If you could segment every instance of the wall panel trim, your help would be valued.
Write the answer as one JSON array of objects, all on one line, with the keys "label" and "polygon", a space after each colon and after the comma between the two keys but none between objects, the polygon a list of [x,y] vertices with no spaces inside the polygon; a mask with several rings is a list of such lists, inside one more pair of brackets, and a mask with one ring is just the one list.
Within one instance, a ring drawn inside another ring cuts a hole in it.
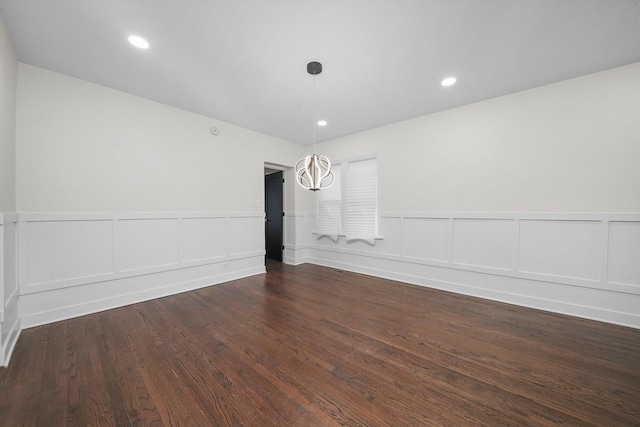
[{"label": "wall panel trim", "polygon": [[[16,286],[13,294],[5,295],[11,302],[15,321],[13,325],[3,324],[4,330],[10,326],[18,331],[23,327],[30,327],[195,289],[265,272],[264,257],[264,212],[98,212],[94,213],[27,213],[15,215],[16,276]],[[191,223],[185,228],[185,222],[191,220],[205,220]],[[7,217],[0,216],[0,221],[6,225]],[[6,321],[7,310],[0,310]],[[230,241],[232,234],[237,240]]]},{"label": "wall panel trim", "polygon": [[[300,232],[288,247],[292,255],[289,263],[309,262],[384,277],[551,311],[640,328],[640,268],[636,259],[640,251],[640,215],[635,213],[436,212],[394,212],[381,214],[381,230],[386,239],[375,244],[378,248],[365,244],[348,244],[341,238],[336,242],[316,239],[313,235],[314,215],[291,215],[289,228]],[[474,259],[474,264],[455,259],[454,246],[455,233],[466,233],[458,242],[465,242],[464,259]],[[495,246],[500,241],[500,253],[488,257],[481,251]],[[467,221],[470,227],[454,228],[457,220]],[[496,226],[496,220],[510,221],[512,225]],[[611,224],[617,224],[615,239],[611,237]],[[611,275],[612,266],[616,268],[616,282]],[[443,260],[424,257],[433,253]],[[407,230],[407,221],[413,221]]]},{"label": "wall panel trim", "polygon": [[[195,212],[183,213],[158,212],[156,213],[31,213],[19,214],[18,221],[22,230],[20,234],[20,254],[19,258],[20,282],[20,294],[24,295],[57,289],[151,274],[240,259],[258,256],[264,253],[263,245],[257,245],[251,242],[252,250],[237,254],[229,254],[229,218],[246,218],[260,221],[264,217],[264,213],[242,212],[216,213]],[[30,268],[38,268],[29,264],[29,247],[27,239],[30,224],[51,224],[73,222],[82,222],[93,223],[110,220],[112,224],[111,272],[76,276],[71,271],[68,278],[35,282],[29,282],[29,276]],[[184,261],[181,255],[184,250],[183,227],[178,226],[178,240],[175,250],[178,255],[175,262],[145,267],[122,269],[119,256],[122,252],[122,242],[120,226],[120,221],[140,221],[141,225],[144,221],[167,220],[174,220],[180,225],[184,219],[207,219],[218,218],[225,219],[227,225],[224,238],[226,247],[226,256]]]},{"label": "wall panel trim", "polygon": [[22,329],[21,321],[18,314],[18,215],[14,213],[4,214],[0,212],[0,366],[6,366],[10,359],[14,348]]}]

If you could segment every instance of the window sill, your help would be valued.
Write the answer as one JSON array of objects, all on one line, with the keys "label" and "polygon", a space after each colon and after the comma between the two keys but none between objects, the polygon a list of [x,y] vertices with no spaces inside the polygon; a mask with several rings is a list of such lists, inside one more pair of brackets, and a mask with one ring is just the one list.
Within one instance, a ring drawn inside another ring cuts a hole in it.
[{"label": "window sill", "polygon": [[[316,231],[315,230],[311,233],[317,236],[330,236],[325,234],[320,234]],[[384,236],[382,235],[378,235],[373,239],[376,240],[384,240]],[[337,235],[339,239],[341,236],[342,238],[346,238],[346,235],[343,233],[341,233]],[[354,239],[357,240],[364,240],[362,239]]]}]

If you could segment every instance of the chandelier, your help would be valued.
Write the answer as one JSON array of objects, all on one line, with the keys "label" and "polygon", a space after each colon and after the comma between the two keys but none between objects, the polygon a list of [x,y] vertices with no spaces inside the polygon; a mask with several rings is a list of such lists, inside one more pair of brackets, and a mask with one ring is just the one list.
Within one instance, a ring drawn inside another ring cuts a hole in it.
[{"label": "chandelier", "polygon": [[299,160],[296,165],[296,177],[298,184],[304,188],[312,191],[316,191],[330,187],[334,181],[334,176],[331,170],[331,164],[328,158],[324,156],[318,156],[315,152],[316,132],[315,99],[316,95],[315,80],[315,75],[322,73],[322,64],[318,62],[311,62],[307,64],[307,72],[314,77],[313,134],[313,154]]}]

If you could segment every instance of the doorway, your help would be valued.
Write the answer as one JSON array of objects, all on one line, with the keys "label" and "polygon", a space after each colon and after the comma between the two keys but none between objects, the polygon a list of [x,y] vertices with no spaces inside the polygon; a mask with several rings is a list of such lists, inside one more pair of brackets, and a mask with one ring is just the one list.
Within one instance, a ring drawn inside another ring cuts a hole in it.
[{"label": "doorway", "polygon": [[283,207],[283,184],[284,180],[282,171],[278,171],[265,175],[265,247],[266,257],[279,262],[283,262],[283,218],[284,214]]}]

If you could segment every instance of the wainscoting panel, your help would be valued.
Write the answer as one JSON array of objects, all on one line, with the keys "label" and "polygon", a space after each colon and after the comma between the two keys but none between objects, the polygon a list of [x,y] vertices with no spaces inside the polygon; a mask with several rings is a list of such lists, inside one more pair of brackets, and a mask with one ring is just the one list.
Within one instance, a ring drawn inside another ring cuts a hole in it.
[{"label": "wainscoting panel", "polygon": [[22,326],[18,313],[18,228],[17,214],[0,214],[0,366],[7,366],[16,343],[20,334]]},{"label": "wainscoting panel", "polygon": [[1,240],[3,243],[2,247],[4,263],[2,263],[3,271],[2,277],[4,284],[4,297],[6,302],[10,301],[18,295],[18,285],[17,274],[18,262],[17,257],[18,237],[17,214],[9,215],[5,214],[2,226],[3,236]]},{"label": "wainscoting panel", "polygon": [[385,217],[380,219],[380,229],[385,238],[376,241],[374,245],[365,244],[364,249],[367,252],[378,254],[385,254],[391,256],[399,256],[402,250],[402,230],[403,222],[401,217]]},{"label": "wainscoting panel", "polygon": [[26,254],[26,275],[24,279],[26,288],[38,289],[43,285],[71,279],[90,277],[113,273],[113,225],[111,220],[80,220],[68,221],[44,221],[27,223],[25,228],[27,249]]},{"label": "wainscoting panel", "polygon": [[608,276],[610,282],[614,283],[640,287],[640,222],[621,222],[615,221],[609,223],[609,232],[608,253],[609,265]]},{"label": "wainscoting panel", "polygon": [[298,226],[300,222],[295,220],[295,216],[289,213],[285,213],[283,220],[284,238],[284,243],[285,247],[289,246],[290,247],[296,245],[296,241],[297,233],[296,226]]},{"label": "wainscoting panel", "polygon": [[264,220],[264,216],[258,217],[230,217],[228,229],[229,231],[229,255],[233,257],[256,253],[256,248],[261,248],[260,250],[264,253],[264,241],[265,237]]},{"label": "wainscoting panel", "polygon": [[521,220],[520,225],[520,271],[549,275],[591,280],[599,281],[599,252],[602,241],[600,221],[560,221],[538,220]]},{"label": "wainscoting panel", "polygon": [[184,262],[221,259],[227,255],[226,218],[208,217],[210,218],[184,218],[182,222],[182,258]]},{"label": "wainscoting panel", "polygon": [[313,214],[308,212],[299,213],[291,212],[286,212],[284,218],[284,226],[285,234],[284,238],[285,246],[283,260],[286,264],[297,265],[307,262],[308,249],[312,241],[315,241],[315,237],[313,234],[313,229],[315,218]]},{"label": "wainscoting panel", "polygon": [[117,220],[118,235],[117,270],[122,272],[146,269],[153,267],[164,267],[179,264],[179,248],[178,219],[144,218],[146,219],[125,219]]},{"label": "wainscoting panel", "polygon": [[227,261],[228,268],[221,263],[207,264],[134,276],[79,286],[24,295],[20,295],[19,310],[24,327],[31,327],[131,304],[217,284],[257,274],[264,273],[264,255]]},{"label": "wainscoting panel", "polygon": [[193,289],[264,272],[264,213],[126,213],[118,214],[93,213],[56,214],[18,214],[20,253],[18,258],[19,298],[17,306],[24,328]]},{"label": "wainscoting panel", "polygon": [[640,214],[535,213],[392,213],[382,215],[384,241],[375,241],[374,248],[365,242],[348,244],[341,236],[337,242],[313,234],[313,215],[289,217],[297,229],[311,235],[311,239],[296,235],[295,254],[305,252],[304,261],[342,269],[545,310],[640,328]]},{"label": "wainscoting panel", "polygon": [[404,256],[408,258],[414,258],[418,260],[423,260],[440,261],[445,262],[450,260],[449,248],[450,236],[450,226],[451,222],[447,219],[435,218],[416,218],[408,217],[404,219],[404,227],[402,237],[404,244]]},{"label": "wainscoting panel", "polygon": [[514,225],[514,221],[509,219],[475,218],[455,218],[453,221],[454,225],[453,240],[453,258],[455,263],[492,268],[512,270],[512,252]]}]

